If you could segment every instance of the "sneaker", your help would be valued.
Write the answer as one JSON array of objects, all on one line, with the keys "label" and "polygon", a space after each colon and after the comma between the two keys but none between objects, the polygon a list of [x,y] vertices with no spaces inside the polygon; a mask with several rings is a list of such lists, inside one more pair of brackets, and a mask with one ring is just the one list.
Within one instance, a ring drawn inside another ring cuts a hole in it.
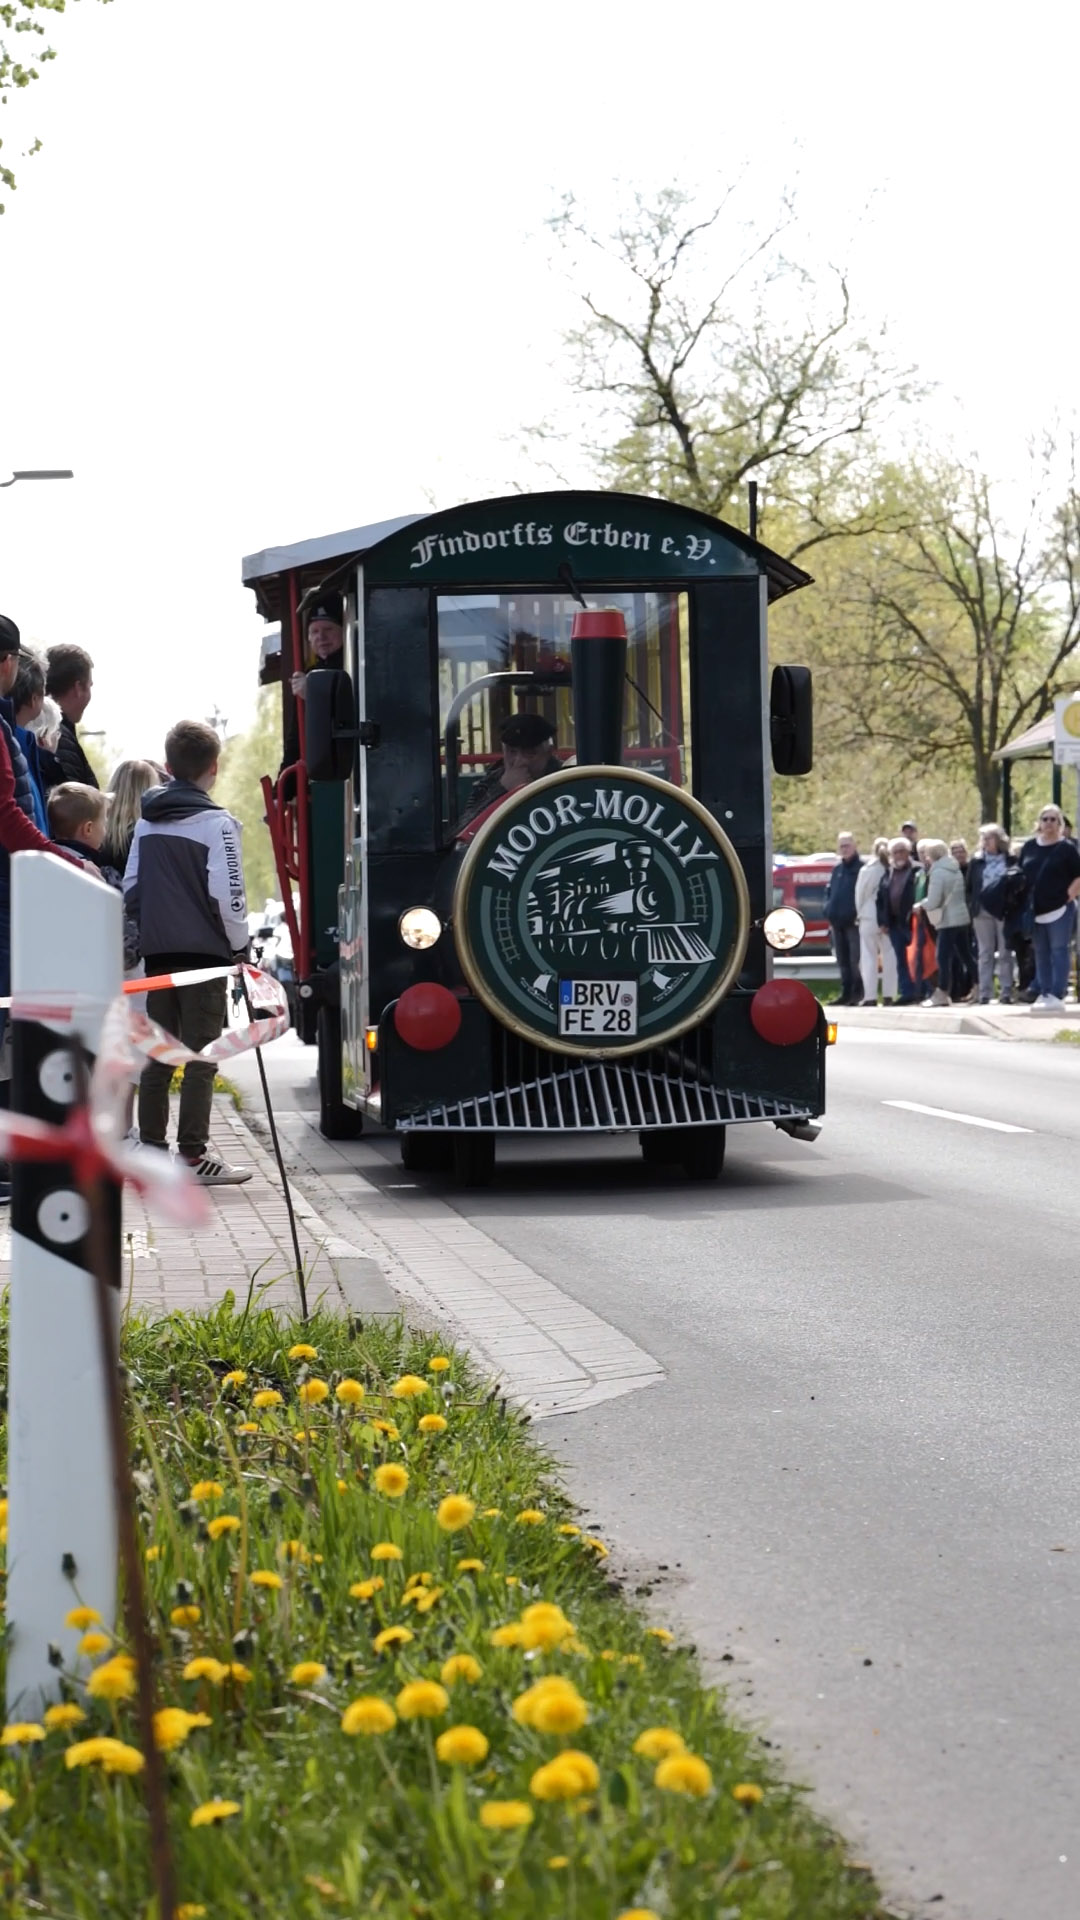
[{"label": "sneaker", "polygon": [[1030,1011],[1033,1013],[1041,1013],[1049,1010],[1049,997],[1040,993],[1030,1004]]},{"label": "sneaker", "polygon": [[220,1185],[243,1184],[252,1178],[252,1170],[229,1165],[205,1153],[198,1161],[186,1161],[187,1165],[199,1184],[215,1186]]},{"label": "sneaker", "polygon": [[1034,1004],[1032,1011],[1049,1015],[1064,1015],[1066,1011],[1064,1000],[1051,994],[1043,996]]}]

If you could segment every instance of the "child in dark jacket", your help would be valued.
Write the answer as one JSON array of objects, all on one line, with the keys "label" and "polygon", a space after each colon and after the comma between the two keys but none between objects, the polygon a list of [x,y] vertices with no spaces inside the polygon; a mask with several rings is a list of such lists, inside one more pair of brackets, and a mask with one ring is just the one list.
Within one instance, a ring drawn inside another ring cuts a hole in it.
[{"label": "child in dark jacket", "polygon": [[[123,876],[102,851],[106,830],[109,795],[77,782],[62,782],[49,791],[46,802],[50,834],[56,846],[83,859],[92,866],[106,883],[122,893]],[[125,911],[124,922],[124,968],[133,965],[137,958],[137,925]]]}]

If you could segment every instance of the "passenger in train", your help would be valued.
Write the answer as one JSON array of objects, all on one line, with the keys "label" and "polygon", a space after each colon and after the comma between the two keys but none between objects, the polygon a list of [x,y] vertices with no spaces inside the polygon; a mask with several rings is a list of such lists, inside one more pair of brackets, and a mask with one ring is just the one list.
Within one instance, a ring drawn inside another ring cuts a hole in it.
[{"label": "passenger in train", "polygon": [[502,797],[562,768],[563,763],[554,753],[555,727],[542,714],[519,712],[509,716],[500,729],[502,756],[473,791],[462,825],[466,825]]}]

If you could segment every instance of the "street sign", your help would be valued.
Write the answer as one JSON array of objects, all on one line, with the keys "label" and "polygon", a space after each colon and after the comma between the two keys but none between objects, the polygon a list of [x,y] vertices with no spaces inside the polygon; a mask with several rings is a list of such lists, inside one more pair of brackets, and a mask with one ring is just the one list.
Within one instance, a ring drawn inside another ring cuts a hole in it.
[{"label": "street sign", "polygon": [[1058,766],[1072,766],[1080,769],[1080,691],[1055,700],[1054,709],[1055,728],[1054,737],[1054,763]]}]

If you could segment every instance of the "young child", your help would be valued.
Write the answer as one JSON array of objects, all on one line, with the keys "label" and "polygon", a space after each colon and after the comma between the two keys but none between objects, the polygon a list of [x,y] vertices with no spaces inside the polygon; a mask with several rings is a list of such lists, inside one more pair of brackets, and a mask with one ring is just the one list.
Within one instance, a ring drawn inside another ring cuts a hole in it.
[{"label": "young child", "polygon": [[77,782],[63,782],[51,789],[47,797],[47,811],[50,836],[54,843],[76,854],[96,867],[109,882],[119,888],[122,881],[121,872],[110,867],[101,851],[105,837],[109,798],[107,794]]},{"label": "young child", "polygon": [[[124,899],[136,918],[147,976],[232,963],[245,955],[248,939],[240,824],[209,797],[218,773],[220,742],[212,728],[189,719],[172,727],[164,742],[169,785],[151,788],[144,796],[123,880]],[[251,1170],[228,1165],[207,1152],[215,1067],[209,1062],[189,1065],[183,1070],[177,1146],[199,1181],[206,1185],[238,1184],[251,1178]],[[220,1035],[226,1019],[227,981],[223,978],[148,993],[147,1014],[196,1053]],[[172,1068],[151,1060],[141,1075],[138,1106],[141,1143],[146,1148],[166,1149]]]}]

